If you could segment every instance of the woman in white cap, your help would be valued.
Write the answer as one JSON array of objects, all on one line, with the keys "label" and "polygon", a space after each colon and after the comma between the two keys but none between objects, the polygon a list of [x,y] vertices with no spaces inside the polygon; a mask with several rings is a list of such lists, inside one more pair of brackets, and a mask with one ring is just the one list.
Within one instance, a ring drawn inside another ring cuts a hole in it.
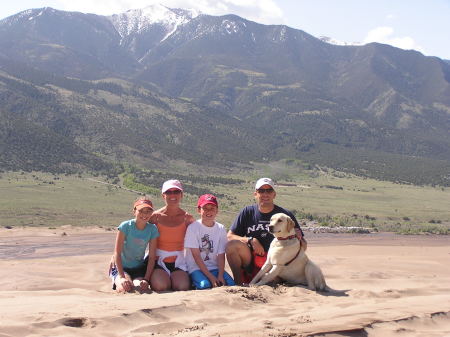
[{"label": "woman in white cap", "polygon": [[166,205],[155,212],[151,218],[151,222],[155,223],[159,231],[160,235],[157,241],[157,249],[156,253],[157,259],[154,270],[151,277],[151,288],[156,291],[177,290],[188,290],[190,287],[190,282],[184,257],[184,241],[186,230],[188,225],[195,221],[193,216],[179,207],[183,196],[183,191],[182,184],[177,180],[167,180],[162,187],[162,196]]}]

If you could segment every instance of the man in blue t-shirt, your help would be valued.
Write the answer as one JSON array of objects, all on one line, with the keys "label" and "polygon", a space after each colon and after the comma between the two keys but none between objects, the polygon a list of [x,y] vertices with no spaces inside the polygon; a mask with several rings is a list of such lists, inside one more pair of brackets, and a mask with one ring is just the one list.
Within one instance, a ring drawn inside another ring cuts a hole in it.
[{"label": "man in blue t-shirt", "polygon": [[283,213],[291,217],[295,224],[297,235],[306,250],[306,242],[303,237],[303,233],[294,215],[289,211],[281,207],[274,204],[276,193],[274,187],[274,182],[269,178],[261,178],[256,182],[254,196],[255,196],[256,204],[243,208],[235,220],[230,229],[227,236],[229,241],[226,248],[226,253],[227,259],[237,285],[244,283],[249,283],[265,262],[270,245],[274,237],[268,230],[271,216],[277,213]]}]

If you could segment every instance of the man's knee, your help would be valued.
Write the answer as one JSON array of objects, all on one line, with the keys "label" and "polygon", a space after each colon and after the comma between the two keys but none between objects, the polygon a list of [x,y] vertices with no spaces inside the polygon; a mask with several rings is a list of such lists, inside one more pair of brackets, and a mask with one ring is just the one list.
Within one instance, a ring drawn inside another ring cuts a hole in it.
[{"label": "man's knee", "polygon": [[226,254],[229,265],[233,272],[234,277],[237,277],[236,273],[238,272],[236,268],[245,267],[251,263],[252,256],[250,248],[244,243],[238,240],[229,241],[226,247]]},{"label": "man's knee", "polygon": [[225,250],[227,255],[237,253],[241,250],[242,250],[245,245],[241,241],[237,240],[232,240],[227,243],[226,248]]}]

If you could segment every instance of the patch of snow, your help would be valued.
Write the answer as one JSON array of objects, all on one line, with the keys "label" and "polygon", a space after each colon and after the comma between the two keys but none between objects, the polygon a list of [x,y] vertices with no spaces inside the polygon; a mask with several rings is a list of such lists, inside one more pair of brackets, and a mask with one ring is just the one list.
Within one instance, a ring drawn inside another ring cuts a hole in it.
[{"label": "patch of snow", "polygon": [[167,33],[160,42],[164,41],[165,40],[170,36],[177,30],[178,26],[178,24],[177,24],[173,26],[172,30]]},{"label": "patch of snow", "polygon": [[320,40],[329,44],[337,45],[342,46],[359,46],[363,44],[359,42],[347,42],[334,39],[330,37],[322,36],[319,37]]},{"label": "patch of snow", "polygon": [[[45,8],[35,9],[28,9],[11,16],[4,19],[0,20],[0,24],[11,25],[19,22],[23,20],[31,21],[32,20],[44,14],[45,11],[50,9],[50,7],[43,7]],[[54,8],[51,12],[55,12]],[[36,12],[40,9],[39,13]]]},{"label": "patch of snow", "polygon": [[230,34],[237,33],[239,29],[238,30],[238,26],[235,22],[228,20],[223,20],[222,22],[222,26],[228,34]]},{"label": "patch of snow", "polygon": [[285,28],[287,27],[283,26],[280,32],[280,35],[279,40],[281,41],[285,41],[287,39],[286,34],[287,29]]},{"label": "patch of snow", "polygon": [[[4,19],[0,20],[0,24],[5,25],[11,25],[20,21],[23,20],[27,19],[30,20],[30,15],[34,14],[33,13],[33,9],[29,9],[18,13],[19,14],[13,15]],[[31,19],[33,18],[32,16]]]},{"label": "patch of snow", "polygon": [[139,33],[146,30],[150,26],[156,24],[160,24],[166,29],[167,33],[164,37],[163,40],[173,34],[179,26],[188,22],[199,15],[200,12],[193,10],[185,10],[168,8],[162,5],[152,5],[141,9],[132,9],[120,14],[115,14],[108,17],[110,19],[122,38],[131,35],[129,34]]}]

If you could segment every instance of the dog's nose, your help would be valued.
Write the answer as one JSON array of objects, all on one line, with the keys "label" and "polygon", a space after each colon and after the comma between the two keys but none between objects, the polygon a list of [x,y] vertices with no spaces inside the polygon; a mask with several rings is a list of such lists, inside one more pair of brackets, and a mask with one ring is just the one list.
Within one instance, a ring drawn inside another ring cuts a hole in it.
[{"label": "dog's nose", "polygon": [[270,233],[273,233],[274,231],[274,226],[269,226],[268,228]]}]

